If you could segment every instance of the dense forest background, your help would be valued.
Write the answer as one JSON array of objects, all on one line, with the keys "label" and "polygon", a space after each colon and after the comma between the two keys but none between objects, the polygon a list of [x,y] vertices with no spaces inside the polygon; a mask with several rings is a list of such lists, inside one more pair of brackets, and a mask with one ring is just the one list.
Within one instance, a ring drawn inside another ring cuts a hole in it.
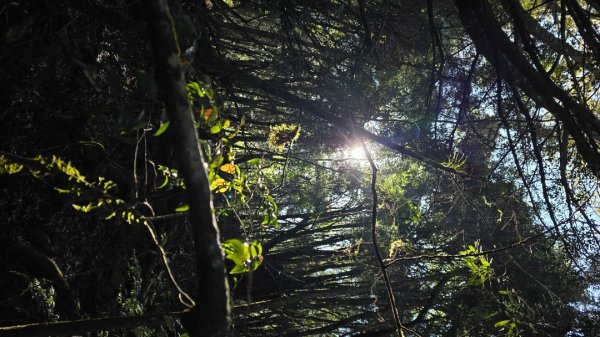
[{"label": "dense forest background", "polygon": [[596,0],[418,0],[263,1],[259,0],[83,0],[61,1],[24,0],[0,4],[0,213],[0,336],[69,335],[116,336],[600,336],[600,204],[598,180],[600,170],[600,3]]}]

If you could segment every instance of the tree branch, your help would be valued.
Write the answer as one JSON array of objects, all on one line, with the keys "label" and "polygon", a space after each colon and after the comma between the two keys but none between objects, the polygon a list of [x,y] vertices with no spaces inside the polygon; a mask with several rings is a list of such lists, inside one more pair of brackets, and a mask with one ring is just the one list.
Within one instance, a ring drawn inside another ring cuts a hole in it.
[{"label": "tree branch", "polygon": [[399,337],[404,337],[403,329],[407,329],[402,324],[399,315],[394,294],[380,250],[378,245],[376,231],[378,201],[378,197],[376,189],[377,172],[377,168],[362,138],[359,138],[363,151],[371,167],[372,174],[371,181],[372,206],[371,217],[371,234],[374,250],[386,287],[394,320],[396,324],[397,332]]},{"label": "tree branch", "polygon": [[117,329],[129,329],[142,326],[159,326],[165,323],[165,317],[179,317],[181,313],[176,312],[172,313],[158,313],[139,316],[112,317],[104,318],[97,318],[69,321],[51,322],[21,325],[5,327],[0,327],[0,337],[21,337],[70,336],[95,331],[107,331]]},{"label": "tree branch", "polygon": [[455,4],[458,10],[461,22],[473,40],[478,50],[495,66],[502,77],[509,83],[517,86],[538,104],[544,107],[563,123],[567,132],[572,136],[579,152],[594,175],[600,177],[600,152],[596,143],[600,130],[600,120],[584,104],[575,100],[564,90],[550,79],[547,75],[536,71],[520,50],[506,35],[485,0],[469,1],[454,0]]}]

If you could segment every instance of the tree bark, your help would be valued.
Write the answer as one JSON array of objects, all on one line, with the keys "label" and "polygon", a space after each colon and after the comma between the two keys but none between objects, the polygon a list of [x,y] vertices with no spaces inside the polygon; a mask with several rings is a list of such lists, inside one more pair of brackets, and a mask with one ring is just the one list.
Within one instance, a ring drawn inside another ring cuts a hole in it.
[{"label": "tree bark", "polygon": [[153,49],[158,83],[170,122],[170,130],[167,131],[170,136],[180,171],[185,181],[196,258],[197,287],[195,299],[197,303],[193,309],[182,316],[182,323],[191,336],[225,336],[229,334],[230,320],[230,306],[224,262],[206,170],[206,164],[199,147],[199,141],[194,125],[192,113],[187,97],[173,20],[166,0],[146,0],[149,34]]}]

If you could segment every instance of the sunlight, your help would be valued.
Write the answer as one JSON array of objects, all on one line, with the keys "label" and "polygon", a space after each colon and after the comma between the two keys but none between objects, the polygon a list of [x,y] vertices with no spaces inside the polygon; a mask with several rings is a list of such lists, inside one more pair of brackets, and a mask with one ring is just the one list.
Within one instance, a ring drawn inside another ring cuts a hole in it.
[{"label": "sunlight", "polygon": [[346,157],[345,159],[363,160],[367,158],[366,157],[362,148],[361,145],[355,145],[351,147],[344,150],[344,156]]}]

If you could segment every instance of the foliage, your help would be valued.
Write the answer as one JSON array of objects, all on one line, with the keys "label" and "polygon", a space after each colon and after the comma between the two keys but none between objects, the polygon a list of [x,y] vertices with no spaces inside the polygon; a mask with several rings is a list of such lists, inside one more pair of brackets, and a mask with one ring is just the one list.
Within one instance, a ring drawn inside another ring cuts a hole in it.
[{"label": "foliage", "polygon": [[488,260],[482,253],[482,248],[477,241],[473,245],[469,245],[466,249],[459,252],[460,255],[465,255],[464,263],[469,270],[471,274],[467,284],[474,286],[484,286],[486,282],[490,281],[493,275],[493,269],[491,265],[492,259]]},{"label": "foliage", "polygon": [[8,159],[3,156],[0,156],[0,174],[15,174],[20,172],[24,167],[23,165],[9,161]]},{"label": "foliage", "polygon": [[[208,163],[206,169],[232,288],[234,325],[240,336],[322,335],[395,335],[388,298],[374,254],[370,231],[371,173],[367,160],[347,155],[358,137],[365,141],[377,167],[377,238],[386,257],[384,261],[407,335],[438,336],[595,336],[599,300],[588,292],[598,284],[598,223],[597,219],[598,107],[598,44],[593,29],[599,8],[591,2],[474,1],[369,2],[170,1],[185,68],[185,87],[203,155]],[[0,236],[0,312],[1,326],[60,319],[181,311],[201,276],[193,273],[196,256],[188,221],[189,201],[185,198],[186,184],[173,157],[179,150],[168,141],[176,135],[161,103],[145,32],[147,24],[142,3],[75,2],[41,3],[28,0],[6,4],[1,12],[0,37],[3,85],[0,115],[6,127],[0,138],[1,229]],[[182,335],[179,321],[158,327],[106,332],[100,335]],[[51,280],[30,256],[52,259],[63,276]],[[6,246],[24,243],[36,254],[11,258]],[[70,297],[79,305],[75,316],[63,305]]]},{"label": "foliage", "polygon": [[296,140],[297,140],[300,134],[300,126],[292,124],[281,124],[279,125],[271,126],[267,141],[267,144],[273,149],[278,152],[284,151],[285,147],[290,145]]},{"label": "foliage", "polygon": [[238,239],[228,239],[223,244],[223,248],[225,253],[225,257],[233,261],[235,265],[229,274],[238,274],[253,271],[257,269],[262,264],[263,260],[262,252],[263,250],[262,245],[256,241],[252,242],[253,243],[243,242]]}]

